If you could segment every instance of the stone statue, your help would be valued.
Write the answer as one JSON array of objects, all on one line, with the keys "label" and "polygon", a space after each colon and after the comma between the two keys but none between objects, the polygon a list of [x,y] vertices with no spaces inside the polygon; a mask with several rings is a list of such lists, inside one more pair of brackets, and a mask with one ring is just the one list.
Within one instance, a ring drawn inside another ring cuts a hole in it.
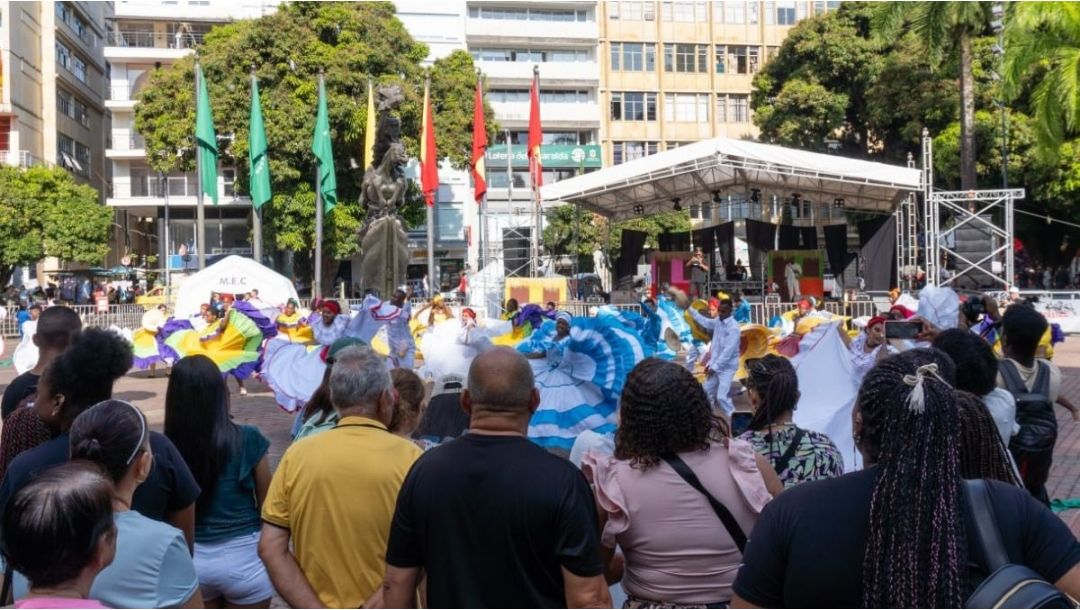
[{"label": "stone statue", "polygon": [[378,113],[378,123],[371,167],[365,172],[362,185],[361,201],[366,210],[366,218],[358,233],[361,249],[361,286],[366,290],[375,290],[383,300],[391,298],[395,289],[404,283],[409,255],[404,224],[399,214],[407,189],[404,168],[408,158],[401,140],[400,120],[392,114],[405,99],[399,86],[378,87],[376,94],[376,106]]}]

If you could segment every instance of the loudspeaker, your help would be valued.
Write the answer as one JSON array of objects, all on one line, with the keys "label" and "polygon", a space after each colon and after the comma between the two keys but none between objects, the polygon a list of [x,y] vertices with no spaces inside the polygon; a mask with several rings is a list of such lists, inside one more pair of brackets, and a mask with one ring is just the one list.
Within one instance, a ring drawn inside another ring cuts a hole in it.
[{"label": "loudspeaker", "polygon": [[529,265],[531,245],[531,228],[527,227],[503,229],[503,254],[505,277],[530,277]]}]

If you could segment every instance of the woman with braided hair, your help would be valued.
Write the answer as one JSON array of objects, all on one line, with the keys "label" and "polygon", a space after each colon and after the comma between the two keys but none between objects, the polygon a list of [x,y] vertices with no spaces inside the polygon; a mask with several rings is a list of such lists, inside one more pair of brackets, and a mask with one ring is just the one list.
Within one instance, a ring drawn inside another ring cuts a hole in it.
[{"label": "woman with braided hair", "polygon": [[[731,585],[743,555],[741,551],[764,505],[783,489],[768,463],[744,441],[729,438],[726,420],[714,414],[701,384],[681,365],[651,357],[640,362],[628,376],[620,401],[620,424],[615,435],[614,456],[602,456],[590,451],[584,458],[584,471],[592,478],[602,523],[602,540],[610,583],[621,579],[628,598],[626,608],[726,607],[731,598]],[[624,570],[613,560],[616,544],[626,556]],[[723,518],[711,502],[716,500],[727,513]]]},{"label": "woman with braided hair", "polygon": [[[852,414],[854,438],[867,468],[833,479],[806,483],[786,491],[766,507],[756,525],[734,587],[733,607],[960,607],[988,572],[980,545],[973,543],[974,522],[969,512],[962,469],[961,422],[955,390],[945,381],[956,376],[950,358],[936,349],[916,349],[885,359],[866,375]],[[1009,563],[1025,565],[1072,597],[1080,593],[1080,545],[1062,521],[1017,486],[987,479],[986,490]]]},{"label": "woman with braided hair", "polygon": [[1001,442],[995,422],[987,408],[979,397],[964,391],[957,391],[957,403],[960,419],[960,466],[961,476],[965,479],[992,479],[1015,485],[1023,486],[1005,445]]},{"label": "woman with braided hair", "polygon": [[840,476],[844,473],[843,459],[835,444],[825,434],[800,428],[793,423],[793,413],[800,396],[796,372],[789,359],[769,353],[762,358],[751,362],[747,368],[748,375],[744,382],[748,389],[748,396],[754,411],[748,430],[738,437],[750,443],[757,453],[768,459],[786,488],[802,482]]}]

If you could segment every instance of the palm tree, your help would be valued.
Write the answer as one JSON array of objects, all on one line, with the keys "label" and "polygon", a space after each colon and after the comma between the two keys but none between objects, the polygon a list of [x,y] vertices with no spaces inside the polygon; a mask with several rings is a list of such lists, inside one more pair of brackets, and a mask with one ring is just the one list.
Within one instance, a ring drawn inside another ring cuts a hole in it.
[{"label": "palm tree", "polygon": [[874,31],[880,40],[893,40],[908,29],[921,39],[932,63],[939,64],[946,57],[958,52],[960,63],[961,188],[965,190],[976,188],[975,97],[973,69],[972,40],[987,30],[991,14],[991,2],[933,1],[913,2],[889,2],[878,5],[873,18]]},{"label": "palm tree", "polygon": [[1007,94],[1012,98],[1020,96],[1026,85],[1033,85],[1031,96],[1038,150],[1041,155],[1050,159],[1056,158],[1061,144],[1067,134],[1080,132],[1080,4],[1072,2],[1019,2],[1011,12],[1006,24],[1006,47],[1004,80]]}]

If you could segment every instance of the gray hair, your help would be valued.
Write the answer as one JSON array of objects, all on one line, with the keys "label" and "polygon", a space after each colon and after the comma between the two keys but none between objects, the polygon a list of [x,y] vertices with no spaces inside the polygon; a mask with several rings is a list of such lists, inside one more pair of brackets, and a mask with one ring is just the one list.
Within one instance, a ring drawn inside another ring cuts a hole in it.
[{"label": "gray hair", "polygon": [[337,353],[330,373],[329,386],[331,402],[337,411],[361,407],[369,410],[374,407],[380,395],[392,388],[391,378],[384,358],[367,346],[353,346],[343,349]]}]

